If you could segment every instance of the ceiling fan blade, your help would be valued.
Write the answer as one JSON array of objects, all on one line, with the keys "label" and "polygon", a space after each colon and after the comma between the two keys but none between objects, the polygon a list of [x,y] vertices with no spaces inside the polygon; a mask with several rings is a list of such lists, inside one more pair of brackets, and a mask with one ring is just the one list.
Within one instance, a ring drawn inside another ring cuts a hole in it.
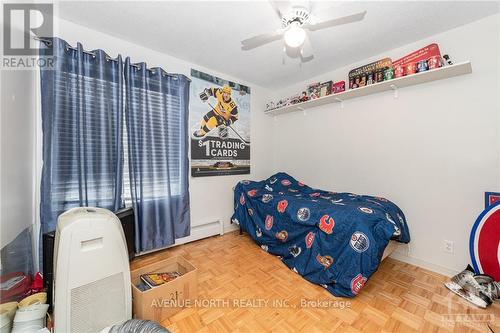
[{"label": "ceiling fan blade", "polygon": [[308,0],[308,4],[307,7],[309,11],[309,13],[313,13],[315,8],[315,2],[311,1],[313,0]]},{"label": "ceiling fan blade", "polygon": [[281,20],[283,16],[279,8],[280,8],[278,2],[284,2],[282,1],[269,0],[269,2],[275,13],[276,13],[280,20]]},{"label": "ceiling fan blade", "polygon": [[325,21],[310,25],[307,24],[303,26],[306,29],[313,31],[340,25],[356,22],[362,20],[366,14],[366,11],[364,11],[359,13],[346,16],[330,20]]},{"label": "ceiling fan blade", "polygon": [[241,41],[242,46],[241,47],[242,50],[249,50],[263,45],[271,42],[279,40],[282,38],[283,30],[282,31],[281,29],[274,32],[264,34],[255,36]]},{"label": "ceiling fan blade", "polygon": [[312,53],[311,55],[304,57],[305,56],[301,56],[301,63],[306,63],[313,60],[314,59],[314,55]]},{"label": "ceiling fan blade", "polygon": [[309,55],[313,53],[313,50],[309,35],[310,34],[307,34],[305,39],[301,50],[301,54],[306,55],[304,56]]},{"label": "ceiling fan blade", "polygon": [[301,63],[305,63],[310,61],[314,59],[313,50],[309,37],[310,36],[306,36],[306,38],[302,47],[300,54]]}]

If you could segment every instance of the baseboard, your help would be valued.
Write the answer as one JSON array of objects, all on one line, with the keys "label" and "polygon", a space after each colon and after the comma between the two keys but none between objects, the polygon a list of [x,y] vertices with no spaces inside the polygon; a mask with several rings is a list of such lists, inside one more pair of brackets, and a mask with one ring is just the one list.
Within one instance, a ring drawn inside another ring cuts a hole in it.
[{"label": "baseboard", "polygon": [[174,244],[165,247],[143,252],[136,254],[136,256],[140,256],[163,250],[183,244],[206,238],[217,235],[223,235],[224,233],[233,230],[228,230],[224,226],[222,219],[210,222],[206,222],[203,224],[191,225],[190,235],[186,237],[176,239]]},{"label": "baseboard", "polygon": [[224,226],[224,233],[226,233],[235,231],[239,230],[239,226],[238,225],[233,223],[234,224],[227,225],[229,226]]},{"label": "baseboard", "polygon": [[183,244],[198,240],[216,235],[223,235],[225,231],[224,226],[221,220],[217,220],[215,221],[206,223],[199,225],[192,225],[191,228],[190,235],[186,237],[176,239],[174,244],[172,246],[180,245]]},{"label": "baseboard", "polygon": [[394,251],[390,256],[391,258],[410,264],[441,274],[450,277],[456,275],[459,271],[439,265],[431,263],[421,259],[406,255],[398,251]]}]

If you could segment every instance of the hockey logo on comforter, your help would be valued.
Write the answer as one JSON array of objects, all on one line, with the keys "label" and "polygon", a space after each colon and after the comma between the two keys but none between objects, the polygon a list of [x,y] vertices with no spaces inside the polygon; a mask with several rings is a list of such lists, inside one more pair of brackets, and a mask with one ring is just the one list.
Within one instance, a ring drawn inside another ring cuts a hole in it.
[{"label": "hockey logo on comforter", "polygon": [[242,181],[235,187],[235,211],[232,218],[265,250],[274,255],[279,256],[288,267],[301,275],[310,282],[321,285],[334,295],[339,296],[352,297],[358,294],[370,276],[377,270],[384,250],[390,239],[405,243],[410,241],[409,232],[403,212],[393,203],[384,198],[344,193],[329,192],[311,188],[285,173],[279,173],[266,180],[258,182]]}]

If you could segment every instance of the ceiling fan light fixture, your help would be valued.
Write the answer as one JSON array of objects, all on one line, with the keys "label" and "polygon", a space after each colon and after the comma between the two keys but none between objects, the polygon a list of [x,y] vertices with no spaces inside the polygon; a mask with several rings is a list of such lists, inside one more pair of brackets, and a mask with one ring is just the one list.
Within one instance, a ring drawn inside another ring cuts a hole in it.
[{"label": "ceiling fan light fixture", "polygon": [[304,29],[302,28],[298,22],[295,22],[290,25],[289,29],[285,32],[284,36],[285,44],[290,47],[292,48],[296,48],[301,46],[304,42],[306,37],[306,33]]}]

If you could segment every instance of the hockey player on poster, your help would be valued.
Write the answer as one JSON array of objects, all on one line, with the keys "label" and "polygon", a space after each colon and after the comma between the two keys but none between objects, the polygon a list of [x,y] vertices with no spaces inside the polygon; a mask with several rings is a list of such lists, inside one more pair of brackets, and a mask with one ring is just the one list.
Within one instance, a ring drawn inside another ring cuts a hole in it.
[{"label": "hockey player on poster", "polygon": [[204,102],[208,101],[210,97],[214,97],[217,102],[216,106],[214,107],[209,103],[211,110],[204,115],[201,121],[200,128],[192,134],[196,138],[203,138],[204,136],[215,128],[219,128],[219,132],[223,137],[227,136],[227,127],[231,125],[238,120],[238,107],[231,96],[232,90],[226,83],[222,88],[217,87],[207,88],[202,91],[199,95],[200,99]]}]

